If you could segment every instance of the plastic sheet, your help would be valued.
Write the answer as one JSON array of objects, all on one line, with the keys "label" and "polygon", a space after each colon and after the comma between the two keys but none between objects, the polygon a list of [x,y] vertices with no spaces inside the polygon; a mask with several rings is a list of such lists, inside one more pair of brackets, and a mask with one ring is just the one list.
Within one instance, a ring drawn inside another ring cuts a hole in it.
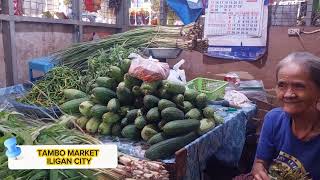
[{"label": "plastic sheet", "polygon": [[99,138],[103,143],[112,143],[117,145],[119,151],[125,154],[127,154],[133,156],[137,158],[144,159],[144,154],[147,147],[147,145],[145,142],[137,141],[133,141],[128,139],[115,137],[108,136],[104,136]]},{"label": "plastic sheet", "polygon": [[188,24],[194,22],[199,18],[202,13],[203,9],[202,6],[202,1],[199,1],[196,3],[185,0],[178,0],[180,1],[174,0],[167,0],[167,3],[170,8],[176,13],[184,24]]},{"label": "plastic sheet", "polygon": [[213,129],[200,137],[185,147],[187,151],[187,157],[186,174],[183,179],[192,180],[200,180],[203,176],[202,172],[206,169],[206,161],[213,155],[217,157],[217,159],[231,166],[237,166],[240,159],[243,147],[245,140],[246,124],[247,120],[254,116],[256,112],[256,107],[253,103],[252,106],[245,108],[240,109],[234,112],[229,112],[223,111],[224,107],[214,105],[213,107],[220,110],[219,115],[223,116],[225,123],[218,126]]},{"label": "plastic sheet", "polygon": [[28,116],[40,118],[58,118],[61,114],[61,112],[58,107],[48,108],[41,107],[33,105],[24,104],[16,101],[16,99],[22,97],[26,94],[30,87],[30,85],[28,84],[18,84],[18,85],[2,88],[0,90],[0,107],[14,108],[16,111]]}]

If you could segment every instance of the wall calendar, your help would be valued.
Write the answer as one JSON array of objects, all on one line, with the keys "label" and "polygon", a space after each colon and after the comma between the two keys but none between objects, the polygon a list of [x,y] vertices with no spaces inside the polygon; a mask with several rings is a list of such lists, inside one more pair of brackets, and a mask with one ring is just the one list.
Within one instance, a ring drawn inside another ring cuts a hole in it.
[{"label": "wall calendar", "polygon": [[207,55],[220,58],[236,60],[242,60],[253,61],[259,59],[266,51],[267,31],[268,9],[268,0],[208,0],[205,19],[205,35],[209,40],[209,46]]}]

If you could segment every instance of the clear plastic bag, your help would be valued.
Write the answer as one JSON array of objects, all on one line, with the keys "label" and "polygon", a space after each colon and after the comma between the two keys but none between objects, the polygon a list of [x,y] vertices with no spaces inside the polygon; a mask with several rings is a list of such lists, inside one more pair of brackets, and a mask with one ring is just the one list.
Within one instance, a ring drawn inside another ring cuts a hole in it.
[{"label": "clear plastic bag", "polygon": [[129,74],[132,76],[144,81],[149,82],[160,80],[164,80],[168,78],[170,70],[169,65],[166,63],[159,62],[158,60],[154,59],[151,56],[148,60],[136,54],[131,54],[129,57],[133,58],[129,71]]}]

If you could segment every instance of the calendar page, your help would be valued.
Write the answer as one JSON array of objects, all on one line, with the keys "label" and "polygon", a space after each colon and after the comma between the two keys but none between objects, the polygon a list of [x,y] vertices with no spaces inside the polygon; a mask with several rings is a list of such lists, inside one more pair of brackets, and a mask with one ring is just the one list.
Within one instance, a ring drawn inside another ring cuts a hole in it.
[{"label": "calendar page", "polygon": [[266,52],[267,33],[268,15],[268,0],[208,0],[207,9],[206,7],[205,24],[204,35],[209,41],[209,46],[207,55],[220,58],[236,60],[235,59],[252,61],[256,60]]},{"label": "calendar page", "polygon": [[206,19],[207,23],[206,30],[206,36],[233,35],[250,36],[257,37],[261,37],[261,21],[263,13],[263,4],[262,0],[209,0]]}]

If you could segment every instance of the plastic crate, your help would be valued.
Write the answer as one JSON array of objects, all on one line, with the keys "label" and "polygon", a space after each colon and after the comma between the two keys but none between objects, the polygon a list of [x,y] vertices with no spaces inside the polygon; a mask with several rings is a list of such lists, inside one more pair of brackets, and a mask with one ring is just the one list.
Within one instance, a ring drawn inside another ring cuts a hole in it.
[{"label": "plastic crate", "polygon": [[228,83],[229,82],[219,80],[215,80],[206,78],[202,78],[200,77],[192,80],[187,83],[187,87],[190,89],[194,89],[198,91],[198,92],[205,93],[207,96],[209,100],[215,100],[219,98],[223,98],[223,97],[225,93],[225,89]]}]

